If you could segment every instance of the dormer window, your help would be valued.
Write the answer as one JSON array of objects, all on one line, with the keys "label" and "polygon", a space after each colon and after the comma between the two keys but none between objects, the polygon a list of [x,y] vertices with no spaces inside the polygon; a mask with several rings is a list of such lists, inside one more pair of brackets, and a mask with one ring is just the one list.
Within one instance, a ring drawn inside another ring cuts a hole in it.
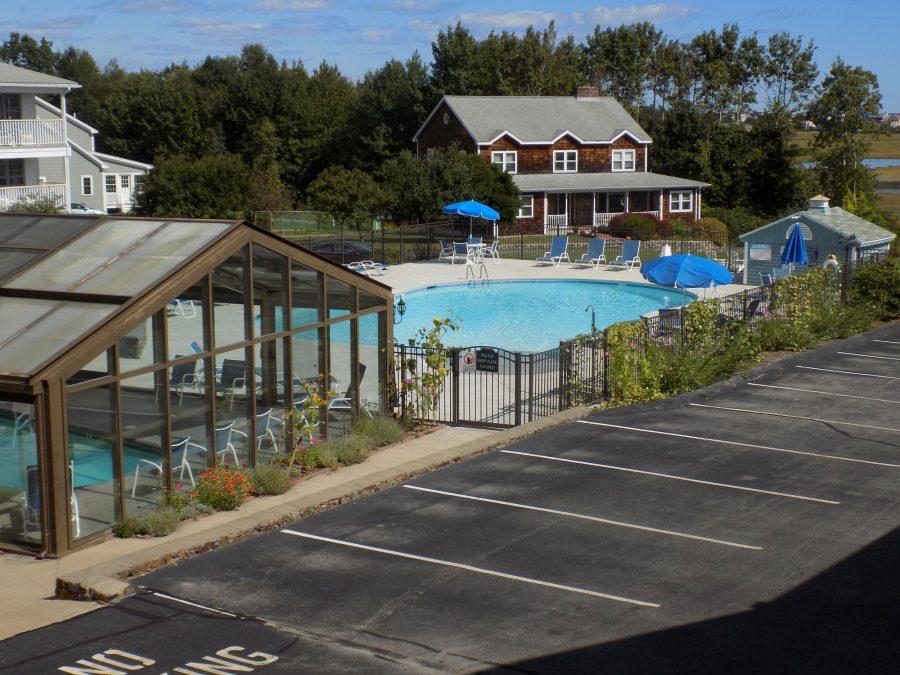
[{"label": "dormer window", "polygon": [[576,150],[557,150],[553,152],[553,173],[572,173],[577,172],[577,156],[578,154]]},{"label": "dormer window", "polygon": [[635,150],[631,149],[625,149],[621,150],[612,150],[612,172],[635,171]]},{"label": "dormer window", "polygon": [[502,170],[513,175],[517,172],[517,151],[493,151],[491,154],[491,160],[492,164],[498,165]]}]

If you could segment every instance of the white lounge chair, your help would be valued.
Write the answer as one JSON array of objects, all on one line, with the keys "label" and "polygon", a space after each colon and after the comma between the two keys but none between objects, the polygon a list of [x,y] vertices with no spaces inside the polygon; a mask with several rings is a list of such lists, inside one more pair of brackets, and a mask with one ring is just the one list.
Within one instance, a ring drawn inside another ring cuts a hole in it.
[{"label": "white lounge chair", "polygon": [[497,265],[500,263],[498,248],[499,240],[494,240],[491,245],[483,249],[481,253],[482,258],[489,257],[493,259]]},{"label": "white lounge chair", "polygon": [[440,253],[439,254],[439,260],[448,259],[452,257],[454,251],[453,246],[448,246],[444,240],[439,240]]},{"label": "white lounge chair", "polygon": [[375,262],[371,260],[364,260],[351,263],[345,266],[349,269],[370,277],[381,276],[386,272],[387,266],[383,264]]},{"label": "white lounge chair", "polygon": [[591,265],[594,269],[598,269],[600,264],[608,264],[605,255],[605,251],[606,239],[602,238],[590,238],[588,244],[588,251],[584,254],[574,263],[580,265]]},{"label": "white lounge chair", "polygon": [[461,260],[465,263],[472,258],[472,250],[466,242],[453,242],[453,251],[450,258],[451,264],[455,264],[457,259]]},{"label": "white lounge chair", "polygon": [[641,266],[641,260],[639,256],[640,244],[640,240],[629,240],[625,241],[621,255],[617,256],[610,266],[614,266],[623,267],[630,270]]},{"label": "white lounge chair", "polygon": [[557,267],[559,267],[563,259],[570,261],[567,251],[568,237],[563,235],[554,235],[551,241],[551,250],[536,258],[536,262],[547,262]]}]

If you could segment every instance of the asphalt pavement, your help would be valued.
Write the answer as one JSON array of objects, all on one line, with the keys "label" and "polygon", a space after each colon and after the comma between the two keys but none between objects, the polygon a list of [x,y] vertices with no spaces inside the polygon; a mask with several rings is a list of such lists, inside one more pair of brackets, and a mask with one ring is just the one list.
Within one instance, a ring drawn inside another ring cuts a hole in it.
[{"label": "asphalt pavement", "polygon": [[157,662],[145,671],[158,672],[234,645],[280,658],[252,668],[261,672],[401,671],[405,670],[567,672],[877,672],[894,668],[900,655],[895,629],[900,619],[900,325],[893,325],[756,369],[742,377],[673,399],[602,412],[294,523],[287,527],[152,573],[136,581],[147,593],[98,612],[0,643],[0,672],[54,672],[63,659],[90,658],[106,645],[122,645]]}]

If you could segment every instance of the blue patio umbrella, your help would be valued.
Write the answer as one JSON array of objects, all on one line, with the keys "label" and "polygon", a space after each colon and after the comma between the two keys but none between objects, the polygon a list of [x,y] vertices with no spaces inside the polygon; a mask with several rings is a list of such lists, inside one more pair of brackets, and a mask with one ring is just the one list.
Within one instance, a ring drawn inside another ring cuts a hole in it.
[{"label": "blue patio umbrella", "polygon": [[796,223],[793,228],[781,255],[781,260],[782,264],[788,264],[809,265],[809,259],[803,238],[800,224]]},{"label": "blue patio umbrella", "polygon": [[677,254],[651,260],[643,264],[641,272],[645,279],[657,284],[677,288],[703,288],[731,283],[735,276],[725,267],[719,263],[709,259],[688,254]]},{"label": "blue patio umbrella", "polygon": [[500,214],[495,210],[488,206],[473,200],[468,200],[447,205],[442,208],[443,214],[464,216],[470,218],[470,237],[472,233],[472,219],[477,218],[489,221],[495,222],[500,219]]}]

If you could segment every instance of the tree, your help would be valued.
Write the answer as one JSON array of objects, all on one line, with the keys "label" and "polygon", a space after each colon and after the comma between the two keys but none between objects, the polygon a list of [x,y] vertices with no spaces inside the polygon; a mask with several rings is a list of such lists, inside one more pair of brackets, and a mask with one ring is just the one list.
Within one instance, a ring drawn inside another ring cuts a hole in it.
[{"label": "tree", "polygon": [[70,46],[59,55],[57,62],[57,71],[60,77],[71,80],[80,84],[82,88],[71,91],[67,96],[67,111],[83,118],[92,119],[96,114],[96,106],[99,96],[98,86],[100,85],[101,74],[96,62],[90,53]]},{"label": "tree", "polygon": [[652,59],[662,39],[662,33],[648,22],[602,29],[598,26],[587,38],[583,51],[585,61],[584,68],[590,81],[597,83],[601,91],[615,98],[633,113],[637,112],[644,98],[651,70]]},{"label": "tree", "polygon": [[766,88],[769,109],[791,113],[799,106],[804,104],[814,90],[814,84],[818,74],[818,68],[813,59],[816,47],[810,39],[804,47],[802,37],[793,38],[787,32],[778,32],[768,38],[762,75],[763,82]]},{"label": "tree", "polygon": [[53,50],[52,43],[44,38],[37,40],[29,35],[16,32],[11,32],[8,39],[0,45],[0,60],[9,64],[50,75],[57,75],[57,68],[58,54]]},{"label": "tree", "polygon": [[361,233],[362,223],[368,219],[373,209],[379,201],[378,196],[378,187],[370,175],[358,169],[347,169],[337,166],[327,168],[315,178],[307,190],[308,203],[313,209],[329,213],[342,228],[345,224],[354,224]]},{"label": "tree", "polygon": [[816,159],[823,188],[836,200],[849,193],[856,198],[858,191],[871,192],[873,188],[871,175],[861,163],[869,146],[864,134],[879,133],[881,128],[877,121],[877,115],[880,110],[881,99],[876,74],[859,67],[851,67],[838,57],[819,88],[818,96],[809,107],[808,116],[819,129],[814,146],[817,150]]},{"label": "tree", "polygon": [[780,106],[774,110],[767,111],[752,121],[748,135],[749,156],[745,205],[757,213],[775,216],[805,204],[807,199],[818,190],[810,181],[813,171],[798,166],[799,148],[791,142],[792,129],[790,119]]}]

